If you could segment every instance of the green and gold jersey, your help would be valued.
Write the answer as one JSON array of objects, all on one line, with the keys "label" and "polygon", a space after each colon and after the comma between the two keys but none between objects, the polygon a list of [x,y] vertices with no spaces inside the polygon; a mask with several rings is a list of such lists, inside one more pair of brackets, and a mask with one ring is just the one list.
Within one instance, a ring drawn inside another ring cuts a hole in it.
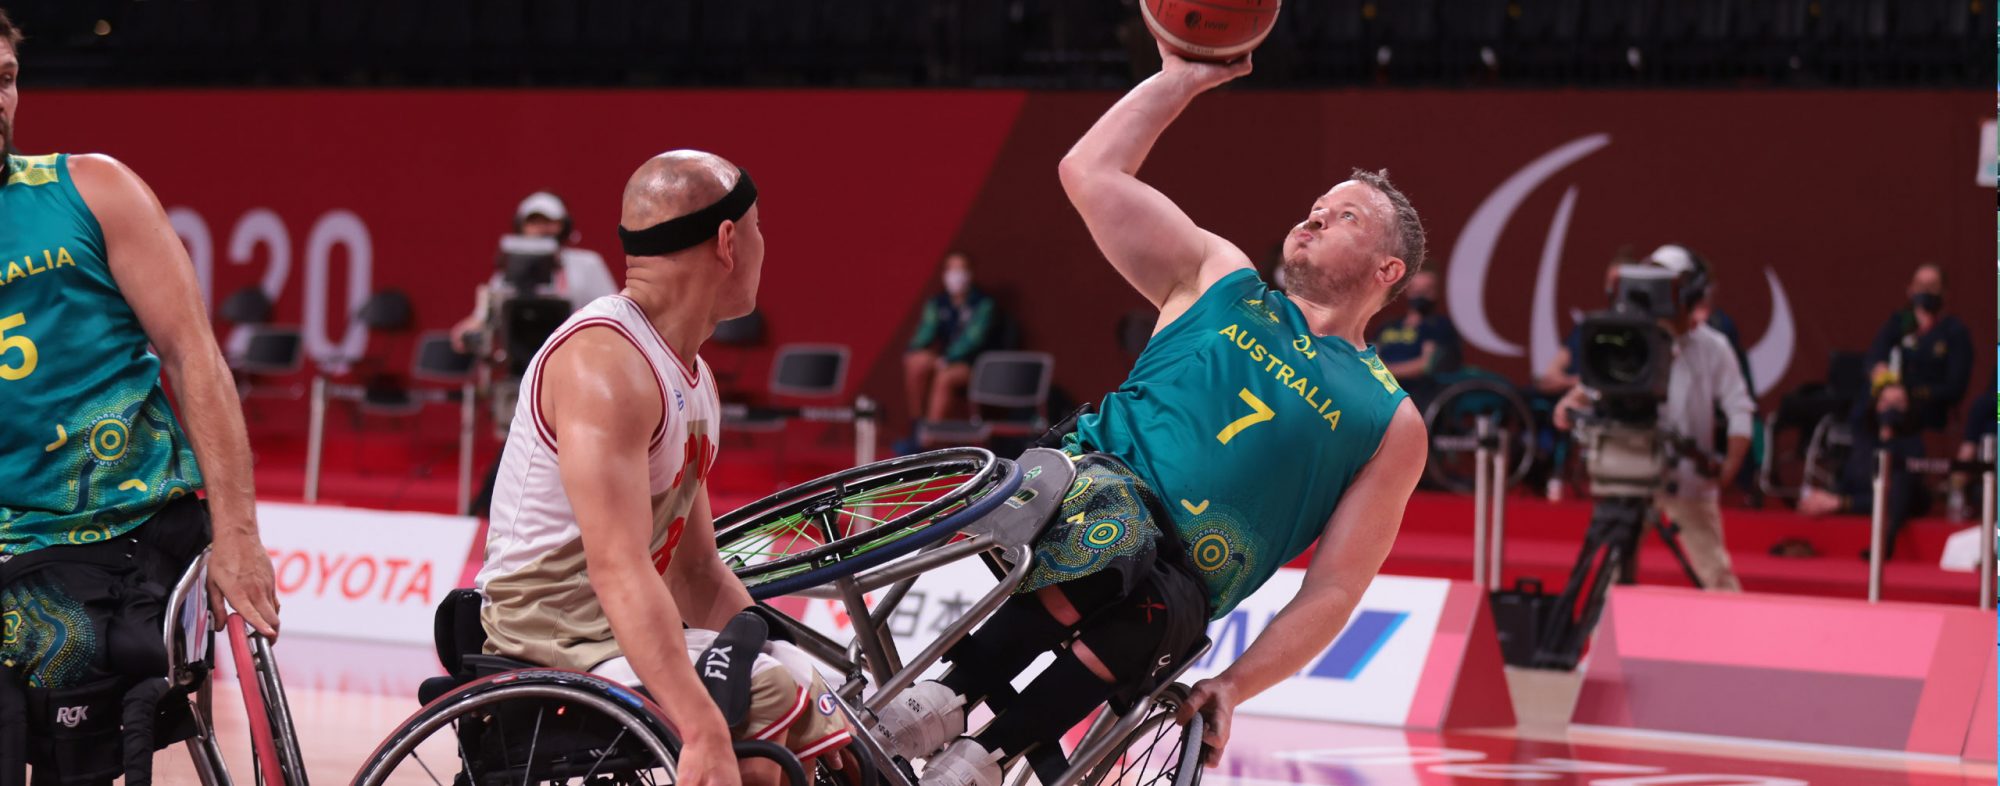
[{"label": "green and gold jersey", "polygon": [[1353,478],[1377,450],[1404,393],[1371,348],[1358,350],[1342,339],[1313,336],[1298,307],[1247,269],[1229,274],[1208,289],[1188,311],[1151,338],[1126,381],[1103,401],[1098,413],[1081,419],[1077,433],[1085,447],[1117,456],[1145,480],[1169,509],[1176,531],[1206,585],[1215,617],[1225,614],[1317,539]]},{"label": "green and gold jersey", "polygon": [[132,530],[171,499],[200,489],[202,477],[160,383],[160,360],[148,350],[148,338],[109,272],[102,230],[71,181],[67,155],[9,156],[5,185],[0,187],[0,554],[16,554],[54,545],[96,542]]}]

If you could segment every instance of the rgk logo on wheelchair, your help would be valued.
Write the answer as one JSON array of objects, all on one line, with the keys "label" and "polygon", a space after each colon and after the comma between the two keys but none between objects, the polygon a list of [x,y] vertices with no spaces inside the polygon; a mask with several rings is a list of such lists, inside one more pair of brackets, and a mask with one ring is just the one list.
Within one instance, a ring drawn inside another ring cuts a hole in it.
[{"label": "rgk logo on wheelchair", "polygon": [[88,719],[88,705],[83,705],[65,707],[58,707],[56,714],[56,723],[65,727],[73,729]]}]

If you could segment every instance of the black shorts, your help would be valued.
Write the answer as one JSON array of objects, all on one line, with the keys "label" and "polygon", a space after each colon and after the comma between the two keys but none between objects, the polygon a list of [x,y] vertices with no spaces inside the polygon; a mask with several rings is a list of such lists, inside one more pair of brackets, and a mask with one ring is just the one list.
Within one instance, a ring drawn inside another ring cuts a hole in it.
[{"label": "black shorts", "polygon": [[1092,452],[1076,456],[1077,475],[1056,518],[1034,544],[1035,565],[1017,595],[1059,584],[1083,618],[1078,626],[1081,640],[1114,672],[1120,687],[1111,702],[1122,711],[1144,696],[1202,644],[1209,613],[1207,589],[1189,563],[1158,498],[1141,478],[1112,455]]},{"label": "black shorts", "polygon": [[[116,538],[92,544],[48,547],[0,561],[0,707],[25,711],[28,760],[36,766],[36,782],[45,782],[45,771],[65,782],[91,782],[114,777],[121,771],[118,736],[124,691],[148,678],[164,677],[168,666],[162,636],[168,595],[211,537],[205,503],[190,495],[169,503],[140,526]],[[178,737],[180,732],[170,718],[155,727],[160,736]]]}]

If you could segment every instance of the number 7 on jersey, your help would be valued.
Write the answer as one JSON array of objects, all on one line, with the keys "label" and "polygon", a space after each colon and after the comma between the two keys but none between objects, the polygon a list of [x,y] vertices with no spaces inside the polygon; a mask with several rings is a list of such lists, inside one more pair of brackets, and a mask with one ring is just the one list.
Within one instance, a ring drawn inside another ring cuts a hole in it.
[{"label": "number 7 on jersey", "polygon": [[1220,443],[1226,445],[1238,434],[1244,430],[1257,424],[1273,420],[1275,416],[1274,410],[1246,388],[1239,391],[1239,398],[1254,410],[1249,414],[1229,423],[1215,436]]}]

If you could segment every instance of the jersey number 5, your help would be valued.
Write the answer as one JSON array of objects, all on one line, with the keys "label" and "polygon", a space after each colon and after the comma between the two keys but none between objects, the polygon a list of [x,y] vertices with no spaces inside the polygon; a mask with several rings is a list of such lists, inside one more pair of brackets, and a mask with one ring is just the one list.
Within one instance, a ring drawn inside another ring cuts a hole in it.
[{"label": "jersey number 5", "polygon": [[1249,414],[1230,423],[1221,430],[1216,436],[1219,442],[1225,445],[1238,434],[1244,430],[1257,424],[1273,420],[1275,416],[1274,410],[1246,388],[1239,391],[1239,398],[1254,410]]},{"label": "jersey number 5", "polygon": [[0,379],[11,381],[23,379],[33,373],[38,363],[38,351],[34,343],[25,336],[7,336],[5,331],[23,326],[26,320],[23,313],[17,313],[0,319],[0,358],[13,351],[20,351],[22,359],[19,365],[0,363]]}]

